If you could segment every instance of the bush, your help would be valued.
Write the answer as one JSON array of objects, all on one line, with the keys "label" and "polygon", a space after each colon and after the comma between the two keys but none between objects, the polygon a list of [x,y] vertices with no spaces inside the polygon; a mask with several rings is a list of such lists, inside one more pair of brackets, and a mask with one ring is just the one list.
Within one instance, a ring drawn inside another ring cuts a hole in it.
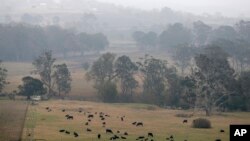
[{"label": "bush", "polygon": [[207,119],[203,118],[199,118],[194,120],[193,121],[192,127],[195,128],[211,128],[211,122]]}]

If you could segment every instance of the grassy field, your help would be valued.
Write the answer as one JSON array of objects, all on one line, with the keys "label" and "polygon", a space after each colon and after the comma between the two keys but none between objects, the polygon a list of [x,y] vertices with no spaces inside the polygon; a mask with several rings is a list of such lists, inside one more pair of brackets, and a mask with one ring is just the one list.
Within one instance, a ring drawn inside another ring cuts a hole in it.
[{"label": "grassy field", "polygon": [[[88,99],[92,99],[96,96],[94,88],[92,86],[92,82],[90,82],[86,81],[84,69],[75,66],[80,65],[75,63],[77,62],[72,62],[60,60],[61,61],[55,62],[58,63],[65,63],[68,65],[71,72],[72,78],[72,89],[70,93],[71,96],[82,96]],[[22,81],[21,81],[24,76],[26,76],[30,75],[33,77],[39,77],[36,75],[31,75],[31,73],[32,70],[34,70],[34,67],[33,67],[31,62],[4,62],[3,65],[8,71],[7,81],[11,83],[7,85],[3,91],[7,92],[11,92],[14,90],[18,90],[18,85],[22,84]]]},{"label": "grassy field", "polygon": [[[110,128],[115,132],[119,130],[121,134],[115,133],[118,135],[122,135],[125,131],[128,132],[127,141],[134,141],[139,136],[146,136],[148,132],[152,132],[154,135],[154,140],[161,141],[166,140],[166,137],[173,135],[176,141],[183,141],[185,138],[189,141],[213,141],[217,138],[219,138],[223,141],[229,141],[229,124],[250,124],[250,113],[225,113],[209,117],[212,123],[212,129],[196,129],[191,127],[192,119],[199,117],[204,117],[204,113],[199,113],[188,119],[188,124],[183,124],[182,122],[184,118],[176,117],[176,114],[181,113],[191,113],[191,111],[172,110],[162,109],[155,106],[140,104],[109,104],[80,101],[67,101],[57,100],[55,101],[50,101],[42,102],[38,105],[31,107],[36,109],[36,122],[34,134],[34,139],[44,139],[48,141],[79,141],[83,140],[92,141],[97,141],[97,134],[100,133],[103,141],[107,141],[112,135],[104,133],[106,128]],[[95,112],[103,112],[107,114],[111,116],[105,119],[106,127],[102,127],[102,122]],[[94,117],[87,127],[85,124],[87,121],[87,112],[93,113]],[[140,121],[144,123],[144,127],[137,127],[131,124],[133,121]],[[70,136],[59,132],[60,129],[64,129],[70,131]],[[74,116],[74,120],[67,120],[65,117],[66,113]],[[80,137],[75,138],[72,134],[74,131],[78,133]],[[48,106],[53,110],[49,112],[44,108]],[[220,129],[224,129],[226,133],[219,133]],[[92,132],[87,132],[86,128],[92,129]],[[83,110],[82,114],[78,112],[79,108]],[[124,121],[121,121],[120,117],[125,116]],[[60,111],[63,109],[67,110],[64,112]]]},{"label": "grassy field", "polygon": [[26,112],[27,102],[21,101],[14,101],[4,100],[0,100],[0,141],[17,141],[21,138],[23,126],[24,124]]}]

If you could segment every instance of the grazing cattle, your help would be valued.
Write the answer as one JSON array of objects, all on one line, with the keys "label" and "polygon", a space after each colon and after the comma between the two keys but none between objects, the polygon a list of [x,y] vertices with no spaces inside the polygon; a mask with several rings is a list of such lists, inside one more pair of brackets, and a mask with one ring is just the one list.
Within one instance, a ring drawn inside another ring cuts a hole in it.
[{"label": "grazing cattle", "polygon": [[97,137],[99,139],[101,139],[101,134],[98,134]]},{"label": "grazing cattle", "polygon": [[73,120],[73,116],[68,116],[67,119],[70,120],[70,119]]},{"label": "grazing cattle", "polygon": [[166,138],[166,140],[169,140],[169,138]]},{"label": "grazing cattle", "polygon": [[144,139],[146,137],[143,136],[139,136],[136,140]]},{"label": "grazing cattle", "polygon": [[106,125],[106,122],[102,122],[103,125]]},{"label": "grazing cattle", "polygon": [[64,131],[66,130],[63,129],[59,130],[59,132],[66,132]]},{"label": "grazing cattle", "polygon": [[91,122],[91,119],[88,119],[88,122]]},{"label": "grazing cattle", "polygon": [[88,114],[88,118],[94,118],[94,115],[90,114],[89,116]]},{"label": "grazing cattle", "polygon": [[74,133],[74,137],[78,137],[79,136],[78,133],[74,132],[73,135]]},{"label": "grazing cattle", "polygon": [[221,139],[217,139],[214,141],[221,141]]},{"label": "grazing cattle", "polygon": [[134,125],[135,125],[138,123],[136,122],[131,123]]},{"label": "grazing cattle", "polygon": [[113,131],[110,129],[106,129],[106,133],[110,133],[113,134]]},{"label": "grazing cattle", "polygon": [[117,131],[118,135],[120,132],[118,129]]},{"label": "grazing cattle", "polygon": [[109,117],[111,116],[107,114],[104,116]]},{"label": "grazing cattle", "polygon": [[149,132],[148,135],[148,137],[153,137],[153,133]]},{"label": "grazing cattle", "polygon": [[85,130],[88,132],[92,132],[92,130],[88,128]]},{"label": "grazing cattle", "polygon": [[46,107],[46,110],[49,110],[49,107]]},{"label": "grazing cattle", "polygon": [[70,132],[69,131],[65,131],[66,134],[70,134]]},{"label": "grazing cattle", "polygon": [[135,125],[138,126],[143,126],[143,123],[141,122],[139,122]]},{"label": "grazing cattle", "polygon": [[62,109],[62,112],[65,112],[65,109]]},{"label": "grazing cattle", "polygon": [[124,132],[124,135],[128,136],[128,133],[126,132]]},{"label": "grazing cattle", "polygon": [[124,119],[125,118],[121,117],[121,121],[124,121]]},{"label": "grazing cattle", "polygon": [[103,118],[102,116],[101,120],[105,120],[104,116]]},{"label": "grazing cattle", "polygon": [[128,139],[126,137],[122,136],[121,135],[121,139]]},{"label": "grazing cattle", "polygon": [[184,118],[183,123],[188,123],[188,121],[189,120],[185,119]]},{"label": "grazing cattle", "polygon": [[86,122],[85,125],[88,125],[88,122]]},{"label": "grazing cattle", "polygon": [[115,140],[120,138],[116,135],[114,135],[114,136],[109,139],[111,140]]},{"label": "grazing cattle", "polygon": [[226,131],[222,129],[221,128],[220,132],[223,133]]},{"label": "grazing cattle", "polygon": [[169,138],[172,139],[174,138],[172,134]]},{"label": "grazing cattle", "polygon": [[80,113],[83,111],[81,110],[77,111]]},{"label": "grazing cattle", "polygon": [[66,117],[71,116],[67,114],[67,115],[64,116]]}]

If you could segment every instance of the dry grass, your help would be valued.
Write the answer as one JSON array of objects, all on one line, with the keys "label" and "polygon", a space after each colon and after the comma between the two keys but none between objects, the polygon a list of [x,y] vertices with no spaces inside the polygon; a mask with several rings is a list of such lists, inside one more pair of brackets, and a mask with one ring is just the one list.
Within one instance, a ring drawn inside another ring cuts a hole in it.
[{"label": "dry grass", "polygon": [[27,105],[27,103],[22,101],[14,101],[0,100],[0,140],[3,141],[17,141],[20,139],[23,127],[23,125],[25,118],[25,113]]},{"label": "dry grass", "polygon": [[[56,63],[62,63],[67,62],[65,63],[69,66],[72,76],[72,90],[69,95],[74,96],[83,96],[88,98],[95,97],[95,91],[93,87],[92,86],[92,82],[90,82],[86,81],[85,75],[85,71],[84,70],[80,68],[76,68],[75,66],[80,65],[75,62],[70,62],[61,60]],[[18,90],[18,84],[19,86],[22,82],[22,78],[25,76],[31,75],[31,72],[34,68],[31,62],[23,63],[25,62],[20,63],[16,62],[4,62],[4,66],[8,71],[7,81],[11,83],[5,87],[4,91],[7,92],[11,92],[14,90]],[[32,75],[34,77],[39,77],[36,75]]]},{"label": "dry grass", "polygon": [[[174,115],[183,111],[160,109],[162,108],[154,107],[154,110],[150,110],[151,105],[139,104],[108,104],[88,102],[72,101],[63,101],[59,100],[57,101],[53,101],[41,102],[39,105],[35,107],[37,112],[37,124],[35,130],[35,139],[45,139],[51,141],[59,141],[63,140],[72,141],[77,141],[84,140],[93,141],[97,140],[97,133],[101,133],[104,140],[109,140],[110,135],[105,134],[105,129],[101,125],[101,120],[95,116],[95,117],[88,127],[92,129],[93,133],[87,133],[86,130],[87,126],[83,125],[87,121],[87,117],[82,113],[77,112],[78,108],[83,108],[84,110],[92,113],[97,112],[104,112],[112,116],[106,119],[107,127],[115,131],[119,130],[119,131],[123,132],[127,131],[129,133],[128,140],[129,141],[135,140],[138,135],[145,135],[149,132],[153,132],[155,136],[155,140],[161,141],[172,134],[174,135],[176,140],[183,140],[185,139],[195,141],[212,141],[216,138],[220,138],[225,141],[229,139],[229,124],[249,124],[250,113],[226,113],[223,115],[218,115],[208,118],[212,124],[212,129],[196,129],[191,127],[192,120],[198,117],[204,117],[202,113],[189,118],[187,124],[182,123],[183,118],[179,118]],[[75,131],[79,133],[79,137],[75,138],[71,135],[66,135],[63,133],[59,133],[59,129],[65,129],[72,132]],[[145,125],[142,127],[134,127],[131,123],[135,121],[142,121]],[[65,115],[69,114],[74,116],[74,120],[66,120]],[[44,108],[48,106],[51,108],[53,112],[47,112]],[[122,123],[119,117],[126,116],[125,121]],[[219,129],[224,129],[226,133],[220,133]],[[60,110],[66,109],[65,114]],[[188,111],[184,111],[182,112],[189,113]]]}]

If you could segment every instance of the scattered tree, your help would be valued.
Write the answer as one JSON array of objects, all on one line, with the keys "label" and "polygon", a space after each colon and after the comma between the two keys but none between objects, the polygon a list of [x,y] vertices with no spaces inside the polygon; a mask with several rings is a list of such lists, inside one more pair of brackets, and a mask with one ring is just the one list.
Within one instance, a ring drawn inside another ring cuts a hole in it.
[{"label": "scattered tree", "polygon": [[60,65],[56,65],[54,66],[56,69],[53,76],[55,79],[55,83],[57,84],[57,88],[59,95],[60,96],[63,91],[66,94],[70,92],[71,88],[71,80],[72,82],[70,71],[68,69],[66,64],[62,64]]},{"label": "scattered tree", "polygon": [[52,51],[45,51],[37,58],[33,61],[33,64],[35,68],[34,73],[39,75],[43,83],[48,89],[48,94],[50,95],[54,93],[53,90],[54,85],[53,85],[52,81],[53,73],[53,69],[54,63],[56,59],[52,57]]},{"label": "scattered tree", "polygon": [[27,100],[30,100],[31,96],[36,95],[43,95],[45,94],[47,89],[45,88],[43,84],[39,79],[33,78],[29,76],[27,76],[22,78],[23,84],[18,87],[19,89],[19,94],[25,96],[27,96]]}]

